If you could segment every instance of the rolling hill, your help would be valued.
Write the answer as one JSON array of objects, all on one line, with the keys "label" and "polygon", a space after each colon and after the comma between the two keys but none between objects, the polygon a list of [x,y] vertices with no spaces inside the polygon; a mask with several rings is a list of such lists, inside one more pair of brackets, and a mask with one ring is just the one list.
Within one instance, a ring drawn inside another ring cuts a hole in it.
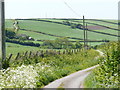
[{"label": "rolling hill", "polygon": [[[36,40],[32,42],[42,43],[45,40],[54,40],[59,37],[66,37],[72,42],[80,41],[82,43],[84,38],[83,33],[83,29],[75,28],[71,28],[71,26],[63,24],[63,20],[65,22],[67,21],[73,24],[81,24],[82,26],[82,19],[15,19],[19,22],[18,26],[19,24],[20,30],[16,33],[19,34],[24,34],[29,36],[35,39]],[[115,20],[108,20],[90,19],[86,19],[85,22],[87,23],[88,31],[87,30],[88,36],[88,40],[91,41],[95,41],[93,42],[89,42],[88,44],[93,46],[96,45],[103,43],[104,42],[97,42],[99,41],[106,40],[113,41],[117,41],[119,36],[118,37],[117,21]],[[13,28],[13,26],[14,20],[10,19],[6,19],[8,20],[5,20],[5,28]],[[7,47],[8,51],[9,51],[11,47],[8,47],[10,43],[7,43]],[[22,50],[16,48],[16,51],[20,51]],[[13,45],[13,46],[14,47],[16,44]],[[26,48],[28,47],[23,46]],[[38,47],[37,50],[39,49]],[[36,48],[35,46],[34,48]]]}]

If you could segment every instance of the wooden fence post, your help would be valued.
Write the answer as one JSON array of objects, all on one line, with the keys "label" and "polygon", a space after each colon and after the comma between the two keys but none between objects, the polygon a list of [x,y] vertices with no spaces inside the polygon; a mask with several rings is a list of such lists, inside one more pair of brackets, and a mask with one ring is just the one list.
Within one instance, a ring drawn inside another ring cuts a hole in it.
[{"label": "wooden fence post", "polygon": [[58,55],[62,54],[60,52],[60,49],[57,53]]},{"label": "wooden fence post", "polygon": [[36,53],[36,56],[38,56],[39,52],[38,50]]},{"label": "wooden fence post", "polygon": [[73,49],[71,50],[72,54],[74,53]]},{"label": "wooden fence post", "polygon": [[16,60],[19,58],[20,54],[21,53],[18,53],[15,59]]},{"label": "wooden fence post", "polygon": [[30,50],[29,57],[30,58],[31,58],[32,52]]},{"label": "wooden fence post", "polygon": [[65,50],[64,49],[63,54],[65,54]]},{"label": "wooden fence post", "polygon": [[28,53],[28,51],[26,51],[24,55],[26,57]]},{"label": "wooden fence post", "polygon": [[47,49],[45,53],[47,56],[49,52]]},{"label": "wooden fence post", "polygon": [[44,57],[44,53],[42,49],[40,57],[41,55],[42,59]]},{"label": "wooden fence post", "polygon": [[12,58],[13,54],[10,54],[9,58],[8,56],[8,60],[10,60]]}]

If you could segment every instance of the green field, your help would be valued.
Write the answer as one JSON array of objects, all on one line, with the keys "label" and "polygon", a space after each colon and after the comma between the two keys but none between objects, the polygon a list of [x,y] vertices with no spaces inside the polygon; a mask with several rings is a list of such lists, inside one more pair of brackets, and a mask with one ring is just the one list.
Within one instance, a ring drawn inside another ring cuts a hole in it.
[{"label": "green field", "polygon": [[18,52],[23,53],[26,51],[37,51],[41,49],[37,47],[25,46],[21,45],[12,43],[6,43],[6,52],[8,53],[6,53],[8,57],[10,54],[17,55]]},{"label": "green field", "polygon": [[118,33],[119,32],[111,29],[105,29],[101,30],[93,30],[96,31],[107,33],[117,35]]},{"label": "green field", "polygon": [[8,28],[13,28],[13,20],[9,20],[11,19],[7,20],[9,19],[5,20],[5,27]]},{"label": "green field", "polygon": [[43,40],[52,40],[56,39],[56,37],[42,34],[33,32],[20,30],[19,33],[20,34],[25,34],[34,38],[34,39]]},{"label": "green field", "polygon": [[[100,21],[92,21],[92,23],[93,23],[106,26],[113,28],[116,28],[117,30],[118,26],[116,23],[116,25],[111,23],[108,23]],[[86,20],[86,22],[91,22],[91,20]]]},{"label": "green field", "polygon": [[[21,21],[20,19],[19,23],[20,21],[20,26],[21,28],[35,31],[38,31],[50,34],[61,36],[67,37],[71,37],[82,38],[83,40],[83,31],[78,29],[72,29],[68,26],[58,24],[54,23],[39,21],[33,21],[29,20]],[[107,39],[107,38],[110,40],[115,40],[116,38],[117,37],[109,36],[109,39],[108,36],[108,35],[99,34],[95,33],[90,32],[89,35],[90,40],[91,38],[95,38],[93,40]],[[117,31],[109,30],[110,29],[102,31],[103,32],[109,33],[117,35]],[[97,34],[98,37],[94,37],[97,36],[94,34]],[[102,35],[102,39],[101,37]],[[32,24],[34,25],[31,25]],[[46,25],[48,26],[45,26]],[[101,38],[98,38],[99,37]]]},{"label": "green field", "polygon": [[48,22],[38,21],[33,21],[27,20],[21,21],[20,19],[19,23],[20,21],[20,26],[21,28],[35,31],[38,31],[50,34],[62,36],[76,37],[80,38],[80,32],[82,35],[82,32],[80,30],[76,29],[72,29],[68,26],[57,24]]},{"label": "green field", "polygon": [[[54,22],[61,22],[65,21],[65,20],[59,19],[42,19],[40,20],[53,21],[53,22],[38,21],[30,20],[16,20],[20,23],[19,24],[20,29],[26,29],[24,30],[20,30],[19,29],[18,34],[25,34],[29,36],[30,36],[36,40],[54,40],[59,37],[57,36],[68,37],[73,37],[81,39],[83,39],[84,35],[83,37],[83,30],[79,29],[73,29],[69,26],[61,24],[53,23]],[[25,46],[20,45],[11,43],[7,43],[7,54],[12,53],[16,54],[14,53],[21,51],[33,50],[37,50],[39,49],[35,47]],[[118,39],[118,37],[104,34],[88,31],[88,39],[91,40],[104,40],[117,41]],[[112,28],[116,28],[117,30],[117,26],[116,24],[108,23],[110,22],[117,23],[117,20],[105,20],[103,21],[107,21],[109,22],[98,21],[90,20],[86,20],[86,22],[90,22],[88,24],[88,26],[98,26],[93,24],[97,24],[102,25]],[[107,29],[107,28],[102,30],[96,29],[98,30],[92,30],[95,31],[102,32],[115,35],[118,35],[118,31],[113,30],[111,29]],[[5,27],[8,28],[13,28],[13,20],[7,20],[9,19],[5,20]],[[80,22],[82,25],[82,20],[67,20],[68,21],[78,24]],[[91,45],[92,45],[92,46],[101,44],[103,42],[92,42],[87,44]],[[33,41],[33,42],[42,44],[42,42],[40,41]],[[75,41],[79,41],[76,39],[70,39],[68,40]],[[36,19],[39,20],[41,19]],[[29,31],[24,31],[27,30]],[[20,49],[23,48],[25,49]],[[51,36],[52,35],[54,36]]]}]

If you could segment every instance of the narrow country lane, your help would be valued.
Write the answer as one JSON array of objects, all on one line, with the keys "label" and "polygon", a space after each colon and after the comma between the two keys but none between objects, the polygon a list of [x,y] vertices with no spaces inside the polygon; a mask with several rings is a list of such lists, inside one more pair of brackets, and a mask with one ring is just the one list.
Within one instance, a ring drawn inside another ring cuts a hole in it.
[{"label": "narrow country lane", "polygon": [[91,67],[77,72],[70,75],[62,78],[54,81],[43,88],[60,88],[58,87],[65,88],[82,88],[83,86],[83,82],[86,77],[90,74],[91,70],[97,67],[98,66],[100,65],[96,65],[96,66]]},{"label": "narrow country lane", "polygon": [[[85,78],[90,74],[93,69],[99,66],[100,65],[95,65],[95,66],[82,70],[79,71],[69,75],[60,79],[54,81],[44,87],[44,90],[47,88],[83,88],[84,87],[83,84]],[[104,53],[99,50],[95,50],[99,52],[99,56],[95,57],[97,60],[100,56],[104,56]]]}]

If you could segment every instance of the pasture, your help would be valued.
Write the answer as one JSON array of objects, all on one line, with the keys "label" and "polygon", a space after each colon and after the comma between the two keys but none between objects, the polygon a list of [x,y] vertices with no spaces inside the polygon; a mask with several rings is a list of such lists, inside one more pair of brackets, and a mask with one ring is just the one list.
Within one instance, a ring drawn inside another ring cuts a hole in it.
[{"label": "pasture", "polygon": [[[36,40],[31,42],[38,43],[42,44],[44,42],[40,41],[36,41],[39,40],[54,40],[59,37],[69,37],[67,38],[71,41],[81,41],[81,39],[84,39],[83,31],[82,29],[74,28],[74,29],[67,25],[66,25],[55,23],[53,22],[60,22],[67,21],[78,24],[82,24],[82,20],[75,19],[66,20],[68,19],[39,19],[27,20],[23,19],[25,20],[16,20],[20,23],[18,24],[20,28],[20,30],[16,33],[19,34],[24,34],[31,37],[35,39]],[[102,25],[105,26],[112,28],[117,29],[117,22],[116,20],[89,20],[89,19],[85,21],[88,23],[88,29],[92,30],[93,31],[88,31],[88,40],[104,40],[117,41],[118,39],[118,37],[114,35],[118,35],[118,31],[116,30],[111,29],[103,27],[102,26]],[[16,44],[11,43],[7,43],[7,56],[10,53],[14,53],[21,51],[33,50],[37,50],[40,48],[28,46],[24,46]],[[5,20],[5,28],[13,28],[13,26],[14,20],[11,19],[7,20],[9,19]],[[90,42],[87,44],[93,46],[101,44],[103,42]],[[36,21],[38,20],[44,20],[42,21]],[[46,22],[48,21],[53,21],[51,22]],[[20,49],[23,48],[25,49]],[[83,43],[82,41],[81,43]]]}]

